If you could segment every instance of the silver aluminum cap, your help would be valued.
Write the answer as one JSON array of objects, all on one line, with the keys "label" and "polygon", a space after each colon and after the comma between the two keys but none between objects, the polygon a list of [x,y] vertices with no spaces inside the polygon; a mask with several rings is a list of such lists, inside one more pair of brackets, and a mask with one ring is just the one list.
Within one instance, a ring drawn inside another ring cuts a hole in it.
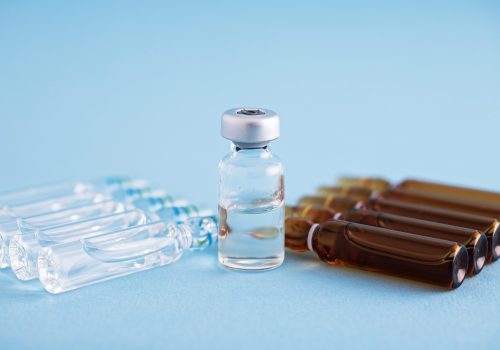
[{"label": "silver aluminum cap", "polygon": [[274,111],[261,108],[236,108],[225,111],[222,116],[221,133],[223,137],[230,140],[239,147],[244,148],[254,148],[266,146],[268,142],[277,139],[280,135],[280,122],[278,114]]}]

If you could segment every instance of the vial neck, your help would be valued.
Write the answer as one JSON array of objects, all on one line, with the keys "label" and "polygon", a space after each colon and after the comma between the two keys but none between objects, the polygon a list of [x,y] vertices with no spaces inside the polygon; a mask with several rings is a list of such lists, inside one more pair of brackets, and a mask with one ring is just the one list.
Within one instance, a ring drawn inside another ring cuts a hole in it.
[{"label": "vial neck", "polygon": [[244,145],[232,143],[231,146],[231,151],[234,152],[258,152],[263,151],[270,150],[270,148],[268,144],[260,145],[256,147],[251,147],[247,145]]}]

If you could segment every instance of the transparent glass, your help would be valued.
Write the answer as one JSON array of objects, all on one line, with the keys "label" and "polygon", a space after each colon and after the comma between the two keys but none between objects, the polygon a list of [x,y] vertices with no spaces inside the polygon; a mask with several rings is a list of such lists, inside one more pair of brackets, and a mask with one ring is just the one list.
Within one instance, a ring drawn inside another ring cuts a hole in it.
[{"label": "transparent glass", "polygon": [[[196,246],[197,250],[211,244],[217,235],[217,225],[211,218],[203,217],[188,219],[188,223],[176,224],[166,221],[160,221],[76,241],[44,248],[39,254],[38,263],[40,274],[39,278],[45,289],[52,293],[61,293],[107,280],[175,262],[180,258],[185,250],[193,246],[193,231],[203,226],[204,232],[198,231],[197,235],[200,241],[207,242],[202,246]],[[202,234],[210,238],[201,239]]]},{"label": "transparent glass", "polygon": [[8,246],[12,237],[21,233],[21,228],[42,229],[57,225],[62,225],[80,221],[92,219],[124,211],[126,207],[124,203],[118,202],[113,200],[109,200],[98,203],[95,203],[74,208],[70,208],[23,218],[19,218],[13,217],[11,220],[0,223],[0,268],[4,268],[10,266],[10,262],[8,254]]},{"label": "transparent glass", "polygon": [[119,188],[124,185],[131,182],[132,178],[121,176],[112,176],[110,177],[99,178],[88,181],[66,181],[33,186],[15,190],[0,193],[0,207],[10,206],[25,203],[39,201],[57,197],[61,197],[84,192],[101,192],[107,189]]},{"label": "transparent glass", "polygon": [[219,207],[220,221],[218,251],[219,260],[221,264],[229,268],[245,270],[260,270],[276,268],[282,264],[284,256],[284,169],[281,160],[272,153],[269,147],[250,149],[244,149],[238,148],[233,145],[230,153],[220,161],[219,168],[220,179],[219,186]]},{"label": "transparent glass", "polygon": [[[109,205],[110,201],[123,202],[125,206],[130,207],[135,198],[139,198],[149,193],[149,189],[131,188],[119,189],[107,194],[88,192],[62,197],[50,199],[25,205],[15,206],[16,214],[23,214],[18,216],[13,213],[3,216],[0,222],[0,269],[10,266],[8,248],[10,240],[18,231],[17,227],[19,222],[25,226],[31,225],[39,229],[51,226],[67,224],[67,223],[90,219],[109,214],[109,210],[113,210],[114,204]],[[22,220],[29,217],[30,223]]]},{"label": "transparent glass", "polygon": [[143,182],[137,182],[133,181],[117,188],[115,183],[103,191],[88,190],[82,192],[47,198],[39,200],[25,202],[3,208],[0,212],[0,223],[11,220],[14,217],[23,217],[36,215],[84,205],[100,202],[105,200],[114,199],[117,201],[130,201],[136,198],[149,194],[152,190]]},{"label": "transparent glass", "polygon": [[186,205],[188,201],[182,200],[176,200],[170,195],[166,193],[162,190],[153,190],[148,193],[130,201],[130,204],[135,208],[147,211],[156,211],[161,209],[167,207],[178,205]]},{"label": "transparent glass", "polygon": [[20,227],[20,233],[15,235],[10,241],[9,246],[9,255],[11,267],[18,279],[25,280],[30,280],[38,277],[38,272],[36,263],[38,254],[41,248],[49,246],[90,237],[97,235],[146,223],[149,219],[147,215],[141,210],[132,210],[110,215],[95,219],[81,221],[74,223],[41,229],[26,226]]},{"label": "transparent glass", "polygon": [[[34,262],[41,247],[69,241],[101,233],[145,223],[148,219],[152,221],[159,220],[175,222],[183,222],[194,217],[201,217],[204,213],[194,205],[180,206],[168,206],[158,209],[154,198],[149,198],[153,211],[146,207],[142,210],[136,209],[124,211],[128,207],[120,203],[102,203],[70,210],[66,210],[73,214],[71,218],[67,218],[66,222],[62,221],[58,222],[56,226],[35,226],[33,220],[18,220],[16,229],[11,236],[8,252],[8,260],[12,259],[12,268],[18,277],[23,280],[31,279],[36,277],[36,268]],[[204,240],[212,238],[203,232],[209,230],[211,221],[216,222],[216,218],[212,216],[207,216],[207,220],[194,221],[203,225],[196,228],[192,227],[194,233],[202,235],[194,238],[194,247],[202,247],[208,243]],[[85,213],[88,218],[77,221],[71,221],[78,213],[82,217]],[[114,208],[114,215],[105,211],[112,212]],[[92,207],[94,211],[88,211]],[[96,215],[91,217],[91,213]]]}]

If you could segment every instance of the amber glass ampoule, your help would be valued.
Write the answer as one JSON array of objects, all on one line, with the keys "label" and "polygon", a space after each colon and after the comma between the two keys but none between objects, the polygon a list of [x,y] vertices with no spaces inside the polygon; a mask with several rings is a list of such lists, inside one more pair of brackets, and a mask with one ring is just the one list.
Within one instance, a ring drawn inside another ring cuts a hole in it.
[{"label": "amber glass ampoule", "polygon": [[488,250],[488,245],[486,236],[481,232],[477,230],[418,219],[375,211],[369,210],[359,209],[350,211],[344,215],[345,220],[352,222],[412,233],[430,237],[448,240],[462,244],[467,249],[469,265],[468,274],[471,275],[478,274],[483,268],[487,258]]},{"label": "amber glass ampoule", "polygon": [[371,198],[363,203],[364,208],[382,212],[404,216],[456,226],[470,228],[481,231],[486,235],[488,242],[488,256],[487,260],[491,262],[498,259],[500,255],[500,225],[498,220],[494,218],[444,209],[426,206],[400,201],[381,198]]},{"label": "amber glass ampoule", "polygon": [[360,267],[367,270],[386,273],[402,277],[414,279],[449,288],[457,288],[463,282],[468,266],[468,259],[466,249],[462,246],[454,242],[421,236],[408,233],[333,219],[319,224],[315,224],[307,219],[295,218],[290,218],[285,221],[285,243],[288,248],[301,251],[308,249],[313,251],[324,261],[331,264],[345,264]]},{"label": "amber glass ampoule", "polygon": [[454,198],[460,198],[477,202],[485,202],[497,205],[500,205],[500,193],[470,188],[455,186],[432,182],[409,179],[404,181],[403,181],[394,187],[417,192],[423,192],[448,196]]},{"label": "amber glass ampoule", "polygon": [[[338,214],[337,218],[343,218],[347,221],[386,228],[436,238],[448,240],[462,244],[467,250],[469,261],[469,268],[468,273],[471,275],[478,274],[484,266],[488,253],[488,245],[486,236],[480,231],[475,229],[456,226],[430,221],[376,211],[359,209],[352,209],[356,206],[362,206],[362,202],[353,201],[352,199],[339,196],[335,201],[330,201],[331,208],[321,207],[294,207],[292,216],[291,209],[287,209],[291,214],[286,217],[301,217],[306,218],[316,223],[320,223]],[[343,208],[342,212],[338,211],[338,208]]]},{"label": "amber glass ampoule", "polygon": [[[494,218],[486,217],[460,212],[424,206],[406,202],[381,198],[372,198],[365,201],[358,201],[350,197],[336,196],[331,195],[326,202],[325,197],[317,196],[308,196],[302,197],[299,201],[299,205],[307,205],[326,206],[341,213],[345,216],[352,209],[370,209],[374,211],[397,215],[393,220],[397,219],[400,226],[397,228],[402,231],[423,235],[428,235],[429,231],[435,228],[434,223],[440,223],[450,227],[441,227],[439,231],[434,231],[433,236],[444,234],[440,239],[448,239],[448,234],[454,234],[462,228],[468,229],[462,233],[472,239],[476,231],[484,233],[488,242],[488,248],[487,261],[492,262],[500,257],[500,222]],[[476,272],[481,263],[481,255],[476,254],[476,259],[470,261]],[[411,223],[404,217],[419,219],[426,222]],[[482,248],[470,247],[473,249],[477,249],[481,250]],[[456,238],[456,242],[464,243]],[[476,245],[481,244],[481,241],[477,241]],[[446,231],[451,231],[445,235],[444,235]],[[464,236],[463,239],[468,240]]]},{"label": "amber glass ampoule", "polygon": [[373,190],[382,191],[386,189],[391,188],[391,184],[386,180],[382,178],[370,177],[339,177],[336,182],[338,186],[345,187],[351,187],[356,186],[369,188]]},{"label": "amber glass ampoule", "polygon": [[332,209],[338,212],[344,213],[354,208],[367,198],[361,198],[333,195],[334,194],[327,196],[305,196],[299,199],[298,204],[300,206],[325,207]]},{"label": "amber glass ampoule", "polygon": [[323,196],[336,195],[345,196],[349,196],[362,199],[366,199],[370,197],[373,193],[373,189],[367,187],[357,186],[350,186],[346,187],[340,186],[323,186],[318,188],[317,193]]},{"label": "amber glass ampoule", "polygon": [[301,206],[285,206],[285,218],[293,217],[306,218],[312,221],[317,223],[325,221],[329,219],[336,218],[341,218],[342,215],[338,212],[332,209],[325,207]]},{"label": "amber glass ampoule", "polygon": [[411,191],[399,188],[393,188],[378,193],[382,198],[391,199],[446,209],[459,211],[484,216],[494,217],[500,220],[500,205],[483,202],[477,202],[436,194],[425,192],[419,192]]}]

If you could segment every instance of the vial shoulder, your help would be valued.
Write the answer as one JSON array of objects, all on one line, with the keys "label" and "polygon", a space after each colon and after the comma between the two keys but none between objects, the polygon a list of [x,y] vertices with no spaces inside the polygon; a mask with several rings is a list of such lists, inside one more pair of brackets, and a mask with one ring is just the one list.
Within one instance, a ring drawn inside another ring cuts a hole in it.
[{"label": "vial shoulder", "polygon": [[240,166],[245,167],[250,166],[254,166],[262,164],[270,164],[282,167],[282,162],[280,158],[276,155],[268,150],[244,150],[236,152],[232,152],[223,157],[219,163],[219,167],[229,166],[233,166],[237,167]]},{"label": "vial shoulder", "polygon": [[223,158],[219,163],[218,169],[220,173],[224,174],[246,173],[250,175],[252,174],[255,176],[264,176],[283,175],[284,171],[284,167],[282,162],[277,158],[261,160],[249,159],[245,159]]}]

